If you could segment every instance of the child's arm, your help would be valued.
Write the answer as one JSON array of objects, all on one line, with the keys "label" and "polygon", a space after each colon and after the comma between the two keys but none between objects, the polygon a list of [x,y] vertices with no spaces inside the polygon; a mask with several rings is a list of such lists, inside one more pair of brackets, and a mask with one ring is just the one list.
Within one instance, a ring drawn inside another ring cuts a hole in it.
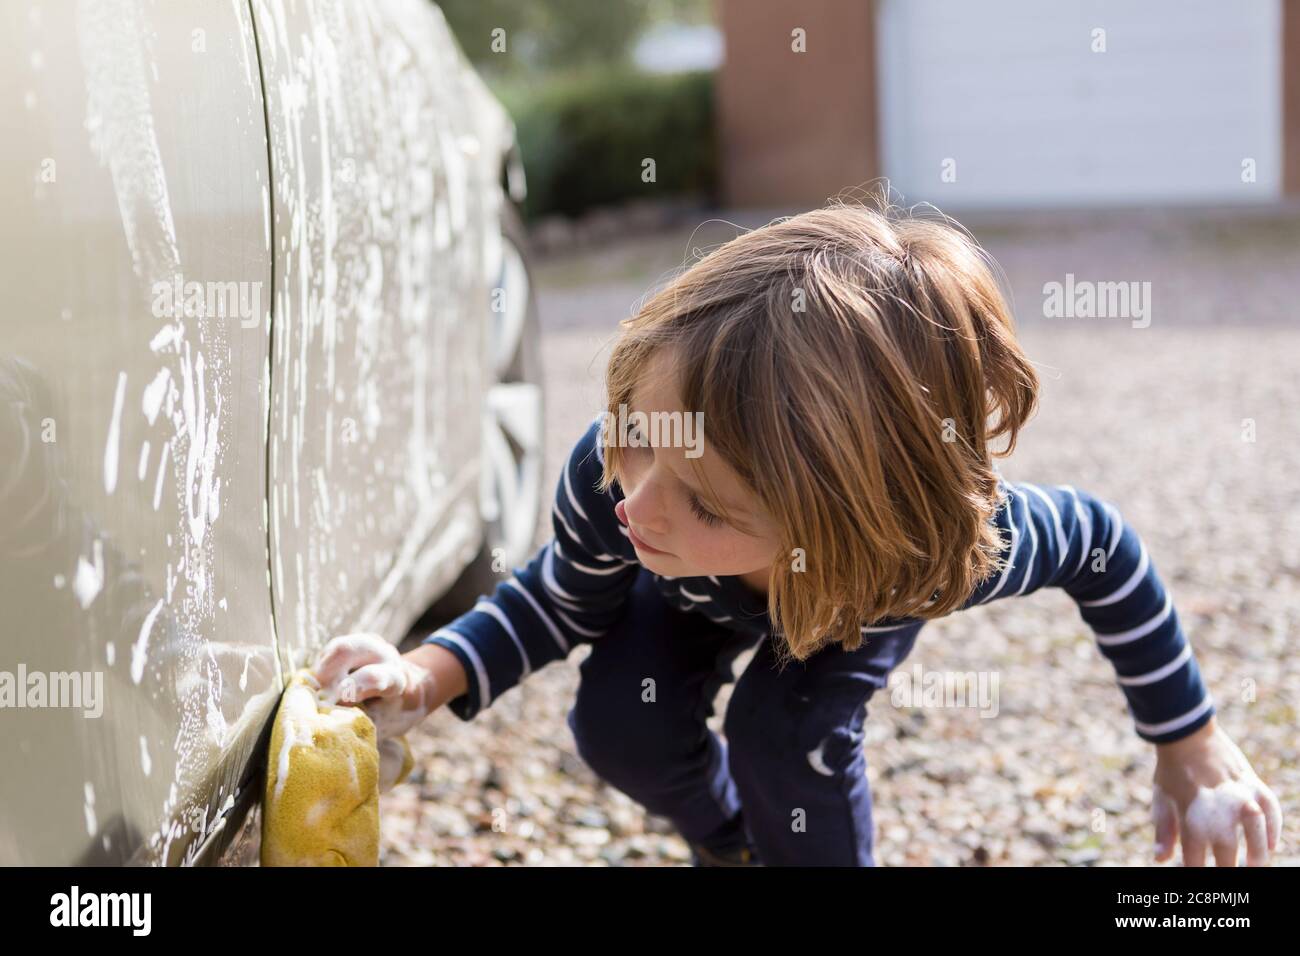
[{"label": "child's arm", "polygon": [[425,642],[448,650],[458,657],[468,678],[465,692],[449,702],[450,709],[463,720],[470,720],[504,692],[549,663],[567,657],[575,645],[601,636],[616,622],[640,564],[614,513],[613,493],[595,490],[603,468],[600,419],[596,418],[574,446],[558,482],[552,514],[553,537],[526,566],[505,577],[490,597],[481,597],[476,607],[426,638]]},{"label": "child's arm", "polygon": [[1178,838],[1182,840],[1184,865],[1203,865],[1210,846],[1219,865],[1236,865],[1239,824],[1245,833],[1249,865],[1260,865],[1276,847],[1281,827],[1280,805],[1271,790],[1257,777],[1239,749],[1215,723],[1215,708],[1169,596],[1142,541],[1111,504],[1069,486],[1049,487],[1003,481],[1009,496],[995,520],[1010,548],[1007,568],[980,585],[967,606],[1051,586],[1061,587],[1076,601],[1100,648],[1113,665],[1139,735],[1156,745],[1157,759],[1153,797],[1157,860],[1169,859]]},{"label": "child's arm", "polygon": [[614,624],[640,564],[613,511],[614,496],[594,489],[603,469],[598,418],[573,447],[558,484],[552,515],[554,536],[526,565],[505,578],[490,597],[481,597],[474,608],[427,637],[421,646],[401,656],[381,639],[365,634],[336,638],[327,645],[315,672],[324,686],[338,682],[340,698],[347,703],[365,703],[382,737],[402,732],[444,703],[462,720],[470,720],[505,691],[550,662],[563,658],[579,643],[598,637]]},{"label": "child's arm", "polygon": [[1075,600],[1101,651],[1115,669],[1138,735],[1155,744],[1171,743],[1205,726],[1215,713],[1214,702],[1202,680],[1198,666],[1169,596],[1142,541],[1111,504],[1069,486],[1052,487],[1001,481],[1009,496],[994,520],[1010,550],[1003,552],[1008,566],[981,584],[966,606],[1032,592],[1043,587],[1061,587]]}]

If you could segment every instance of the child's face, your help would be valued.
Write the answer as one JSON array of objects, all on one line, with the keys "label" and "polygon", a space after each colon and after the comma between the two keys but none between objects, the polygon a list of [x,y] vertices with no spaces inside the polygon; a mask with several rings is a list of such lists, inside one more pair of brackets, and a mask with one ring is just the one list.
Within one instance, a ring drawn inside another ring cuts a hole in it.
[{"label": "child's face", "polygon": [[[675,577],[744,575],[766,571],[776,559],[779,543],[772,520],[730,467],[703,441],[701,455],[688,459],[687,448],[628,444],[622,449],[624,466],[620,482],[626,497],[616,508],[643,565],[654,573]],[[642,384],[629,403],[628,413],[678,412],[693,419],[693,413],[683,408],[676,391],[671,352],[663,350],[653,357]],[[707,496],[709,487],[725,505],[732,524],[714,512]],[[706,484],[697,477],[697,469],[705,474]],[[640,436],[643,443],[653,436]]]}]

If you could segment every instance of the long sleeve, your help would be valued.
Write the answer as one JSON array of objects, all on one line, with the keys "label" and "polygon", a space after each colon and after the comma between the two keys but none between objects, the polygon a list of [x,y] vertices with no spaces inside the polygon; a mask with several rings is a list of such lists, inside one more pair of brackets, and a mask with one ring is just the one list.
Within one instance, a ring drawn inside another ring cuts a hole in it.
[{"label": "long sleeve", "polygon": [[468,691],[446,705],[462,720],[470,720],[504,692],[549,663],[566,657],[577,644],[599,637],[615,623],[640,564],[615,515],[613,495],[595,490],[603,468],[599,417],[576,443],[559,479],[552,514],[554,536],[529,562],[495,587],[491,597],[481,597],[474,608],[424,639],[454,652],[468,676]]},{"label": "long sleeve", "polygon": [[1049,487],[1003,481],[1004,503],[995,520],[1010,548],[1007,566],[980,585],[967,606],[1052,586],[1062,588],[1075,600],[1083,619],[1093,631],[1100,650],[1114,668],[1139,736],[1153,743],[1167,743],[1189,735],[1209,721],[1216,710],[1171,600],[1140,537],[1111,504],[1070,486]]}]

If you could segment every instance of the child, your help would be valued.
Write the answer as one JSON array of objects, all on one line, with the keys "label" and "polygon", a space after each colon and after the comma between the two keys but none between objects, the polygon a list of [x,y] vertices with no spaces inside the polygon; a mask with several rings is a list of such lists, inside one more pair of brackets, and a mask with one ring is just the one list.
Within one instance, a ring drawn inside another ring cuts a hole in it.
[{"label": "child", "polygon": [[[1116,672],[1139,736],[1156,746],[1154,806],[1157,860],[1169,859],[1179,839],[1185,865],[1236,865],[1239,823],[1254,866],[1276,849],[1282,819],[1277,799],[1214,720],[1215,709],[1174,608],[1141,540],[1111,505],[1077,488],[1006,482],[992,460],[1009,454],[1037,399],[1037,377],[1014,337],[1011,317],[980,247],[949,222],[837,203],[748,232],[717,249],[648,300],[624,325],[607,369],[608,409],[585,430],[564,467],[553,512],[554,539],[478,605],[404,656],[369,634],[336,639],[325,650],[317,675],[347,702],[364,703],[385,737],[402,733],[443,703],[466,721],[532,672],[590,642],[569,724],[580,754],[597,774],[679,828],[699,865],[875,865],[862,729],[868,700],[910,650],[925,619],[1052,585],[1070,594]],[[721,738],[706,726],[714,696],[741,651],[758,647],[732,691]]]}]

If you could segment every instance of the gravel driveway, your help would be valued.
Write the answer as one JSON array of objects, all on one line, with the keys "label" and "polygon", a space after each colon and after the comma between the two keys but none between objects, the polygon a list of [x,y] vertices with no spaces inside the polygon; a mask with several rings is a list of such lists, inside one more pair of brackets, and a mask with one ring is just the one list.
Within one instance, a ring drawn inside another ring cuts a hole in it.
[{"label": "gravel driveway", "polygon": [[[1083,487],[1112,501],[1141,535],[1172,594],[1219,708],[1219,721],[1282,800],[1286,822],[1277,862],[1300,863],[1300,656],[1294,654],[1300,623],[1300,217],[1256,214],[1171,214],[968,222],[1009,273],[1025,344],[1044,378],[1041,410],[1002,469],[1010,479]],[[896,708],[882,692],[869,705],[866,748],[877,830],[876,860],[883,865],[1150,865],[1149,807],[1153,749],[1136,736],[1112,672],[1066,595],[1049,590],[931,622],[903,667],[997,674],[1001,690],[996,717],[982,716],[976,708]],[[386,865],[563,864],[665,865],[686,863],[688,849],[669,826],[597,779],[575,754],[565,719],[586,647],[510,692],[469,724],[440,711],[410,736],[419,762],[415,780],[382,798],[383,861]],[[718,224],[702,230],[635,239],[540,264],[549,398],[549,465],[552,476],[600,402],[601,356],[619,318],[694,246],[727,237]],[[1122,319],[1048,319],[1041,317],[1042,285],[1069,273],[1080,279],[1152,282],[1152,323],[1141,329]],[[723,688],[712,725],[719,728],[729,688]],[[1243,440],[1246,419],[1253,420],[1254,441]]]}]

